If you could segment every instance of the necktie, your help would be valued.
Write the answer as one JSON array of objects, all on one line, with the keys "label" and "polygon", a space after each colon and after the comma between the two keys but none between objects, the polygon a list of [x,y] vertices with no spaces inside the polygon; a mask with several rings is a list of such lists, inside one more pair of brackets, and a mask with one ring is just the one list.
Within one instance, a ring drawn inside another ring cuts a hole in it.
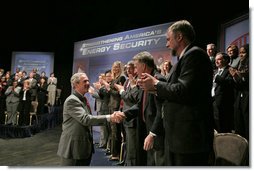
[{"label": "necktie", "polygon": [[[92,153],[94,153],[93,139],[93,135],[92,126],[90,126],[89,129],[90,133],[90,137],[89,138],[92,143]],[[84,99],[85,103],[87,106],[90,114],[93,114],[91,112],[91,108],[89,103],[86,97],[84,95]]]},{"label": "necktie", "polygon": [[214,77],[213,82],[212,93],[212,97],[215,96],[215,89],[217,86],[217,82],[216,84],[215,79],[217,75],[221,75],[221,74],[223,70],[222,69],[218,69],[218,71],[216,75]]},{"label": "necktie", "polygon": [[86,97],[84,96],[86,106],[87,106],[90,114],[93,114],[91,112],[91,108],[89,103]]},{"label": "necktie", "polygon": [[233,57],[231,57],[230,60],[230,65],[232,65],[233,61]]},{"label": "necktie", "polygon": [[131,80],[127,79],[125,84],[124,89],[126,91],[129,85],[129,81]]},{"label": "necktie", "polygon": [[144,111],[145,113],[145,108],[147,97],[147,93],[148,95],[147,91],[145,91],[143,92],[142,105],[142,113],[141,111],[142,117],[142,119],[145,123],[145,116]]},{"label": "necktie", "polygon": [[221,74],[223,70],[221,69],[218,70],[218,75],[222,75]]}]

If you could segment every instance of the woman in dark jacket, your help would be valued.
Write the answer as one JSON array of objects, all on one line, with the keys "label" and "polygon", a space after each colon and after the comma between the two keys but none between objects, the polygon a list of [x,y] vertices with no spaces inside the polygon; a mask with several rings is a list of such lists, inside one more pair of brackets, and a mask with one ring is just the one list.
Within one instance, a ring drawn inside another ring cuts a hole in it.
[{"label": "woman in dark jacket", "polygon": [[41,77],[38,85],[38,90],[37,95],[38,103],[37,114],[43,114],[45,113],[44,110],[47,98],[47,83],[45,79],[46,78]]}]

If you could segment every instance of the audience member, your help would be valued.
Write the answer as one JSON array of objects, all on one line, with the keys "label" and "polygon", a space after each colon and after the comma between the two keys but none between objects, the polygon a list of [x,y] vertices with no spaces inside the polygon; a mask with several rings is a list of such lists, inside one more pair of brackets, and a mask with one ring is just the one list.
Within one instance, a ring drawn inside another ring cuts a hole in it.
[{"label": "audience member", "polygon": [[37,99],[37,81],[34,77],[34,73],[32,72],[30,72],[29,75],[30,86],[31,96],[31,101],[36,101]]},{"label": "audience member", "polygon": [[[136,137],[138,137],[137,130],[137,119],[135,116],[134,118],[129,120],[130,121],[124,120],[123,123],[124,129],[126,133],[126,139],[125,137],[126,146],[126,150],[125,149],[122,151],[127,151],[122,155],[123,159],[118,165],[133,166],[137,166],[138,164],[138,155],[139,157],[138,150],[138,142]],[[131,84],[132,85],[136,85],[137,74],[135,66],[133,61],[129,61],[126,65],[126,70],[128,78],[125,82],[124,85],[115,84],[115,86],[119,92],[123,101],[123,111],[127,110],[138,102],[139,98],[138,99],[139,94],[139,90],[136,88],[132,88]]]},{"label": "audience member", "polygon": [[30,113],[31,109],[32,93],[32,89],[31,91],[30,86],[31,82],[29,80],[25,80],[22,88],[19,94],[19,102],[18,111],[20,112],[19,119],[19,125],[29,125]]},{"label": "audience member", "polygon": [[[121,96],[120,95],[116,88],[114,87],[114,83],[123,85],[126,79],[123,73],[123,66],[121,62],[122,61],[115,61],[112,66],[111,71],[112,76],[112,80],[110,84],[104,82],[104,84],[107,89],[108,94],[110,94],[110,98],[108,106],[109,106],[109,112],[112,113],[115,111],[119,111],[120,109]],[[112,160],[115,161],[119,160],[120,151],[122,138],[121,137],[121,124],[115,123],[111,123],[111,150],[110,150],[112,155],[110,159],[108,160]]]},{"label": "audience member", "polygon": [[40,115],[45,113],[45,105],[47,102],[47,86],[48,86],[46,81],[44,77],[41,77],[39,82],[38,87],[37,97],[38,101],[37,114],[39,114]]},{"label": "audience member", "polygon": [[171,62],[167,60],[163,62],[162,65],[161,74],[167,79],[168,79],[170,71],[172,67]]},{"label": "audience member", "polygon": [[238,69],[230,68],[230,73],[233,77],[235,85],[236,91],[236,96],[234,112],[235,122],[235,131],[238,135],[239,134],[249,140],[249,44],[246,44],[240,48],[239,57],[240,55],[240,62],[237,68]]},{"label": "audience member", "polygon": [[235,129],[234,128],[234,115],[233,117],[234,110],[233,112],[234,106],[233,108],[234,102],[234,96],[233,79],[229,72],[229,56],[225,53],[220,52],[216,54],[215,62],[218,69],[217,69],[213,81],[212,95],[214,98],[213,107],[214,111],[215,129],[220,133],[225,133],[230,132]]},{"label": "audience member", "polygon": [[6,109],[6,97],[5,92],[8,87],[7,88],[7,83],[5,78],[6,77],[2,75],[1,77],[0,84],[0,124],[4,124],[5,115],[4,113]]},{"label": "audience member", "polygon": [[0,79],[4,74],[4,69],[0,68]]},{"label": "audience member", "polygon": [[[97,82],[93,83],[94,88],[91,86],[90,85],[89,92],[95,100],[94,107],[94,111],[96,111],[97,115],[102,115],[101,110],[102,99],[101,98],[99,94],[99,89],[101,88],[101,84],[100,84],[99,80],[104,78],[104,73],[103,73],[99,75],[98,80]],[[107,138],[105,136],[105,125],[101,125],[103,126],[100,126],[100,133],[99,148],[106,148],[107,144]]]},{"label": "audience member", "polygon": [[13,80],[11,79],[11,75],[10,71],[7,71],[5,75],[6,83],[7,88],[8,87],[12,85]]},{"label": "audience member", "polygon": [[49,78],[48,79],[47,83],[48,85],[47,89],[48,93],[48,104],[49,106],[53,106],[55,105],[56,93],[57,83],[57,79],[54,74],[55,73],[51,73]]},{"label": "audience member", "polygon": [[212,64],[213,70],[216,70],[215,58],[217,51],[215,44],[211,43],[209,44],[207,44],[207,49],[206,47],[207,53]]},{"label": "audience member", "polygon": [[8,115],[7,122],[6,124],[11,125],[12,125],[16,124],[17,112],[18,107],[19,103],[19,95],[21,88],[22,87],[18,86],[17,80],[14,80],[11,87],[10,85],[5,92],[6,98],[6,107]]},{"label": "audience member", "polygon": [[46,77],[46,72],[44,71],[42,71],[40,77],[40,78],[44,78],[46,83],[47,83],[48,79],[47,75]]},{"label": "audience member", "polygon": [[38,69],[37,68],[33,68],[32,72],[34,73],[34,78],[35,78],[37,82],[39,82],[40,76],[41,75],[37,73],[38,71]]},{"label": "audience member", "polygon": [[239,55],[239,51],[237,46],[235,45],[229,45],[226,50],[228,55],[229,55],[230,59],[229,65],[234,68],[237,68],[238,64],[239,66],[240,57],[237,55]]},{"label": "audience member", "polygon": [[[157,166],[163,166],[165,161],[164,154],[164,131],[162,119],[161,114],[161,102],[157,99],[156,95],[150,93],[145,90],[140,92],[139,98],[139,102],[131,107],[131,108],[124,111],[125,116],[127,116],[126,120],[132,119],[133,117],[137,117],[137,144],[137,151],[138,155],[137,160],[137,165],[145,166],[147,165],[152,166],[156,165]],[[153,56],[149,53],[145,51],[139,53],[133,57],[134,64],[136,68],[139,79],[141,78],[142,73],[147,73],[153,75],[161,81],[166,81],[164,77],[157,71],[157,68],[154,62]]]},{"label": "audience member", "polygon": [[211,94],[213,75],[212,65],[207,55],[207,53],[200,48],[193,45],[195,37],[195,32],[191,24],[187,20],[182,20],[176,22],[170,26],[167,32],[167,47],[172,50],[174,56],[178,56],[180,58],[177,64],[173,68],[174,70],[166,83],[158,80],[149,74],[145,73],[143,74],[139,84],[144,91],[155,91],[159,99],[165,99],[164,103],[162,107],[162,116],[164,121],[165,133],[165,155],[166,165],[179,166],[203,166],[208,165],[209,156],[213,149],[213,139],[214,135],[213,122],[213,111]]},{"label": "audience member", "polygon": [[[102,102],[101,107],[101,114],[103,115],[107,115],[109,112],[109,106],[110,94],[108,92],[108,88],[106,86],[111,84],[112,80],[112,77],[111,70],[107,70],[105,73],[105,81],[104,79],[100,79],[101,88],[99,90],[99,94],[101,98]],[[111,153],[111,128],[110,123],[107,123],[104,128],[106,128],[102,131],[104,131],[104,135],[106,140],[107,140],[106,151],[105,155],[110,155]]]}]

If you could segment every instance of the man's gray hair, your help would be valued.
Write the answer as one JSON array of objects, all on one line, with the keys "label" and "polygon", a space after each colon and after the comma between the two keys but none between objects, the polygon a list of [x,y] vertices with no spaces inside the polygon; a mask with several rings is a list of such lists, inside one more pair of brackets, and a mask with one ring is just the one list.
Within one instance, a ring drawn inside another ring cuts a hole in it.
[{"label": "man's gray hair", "polygon": [[148,52],[146,51],[142,51],[144,52],[141,52],[137,54],[133,57],[133,61],[137,61],[141,63],[143,63],[147,66],[153,69],[156,68],[156,67],[153,56]]},{"label": "man's gray hair", "polygon": [[185,38],[186,39],[190,42],[193,42],[195,39],[195,35],[196,37],[195,32],[193,26],[191,25],[189,21],[185,20],[182,20],[178,21],[172,24],[168,29],[168,31],[173,31],[171,32],[175,33],[179,32],[182,33]]},{"label": "man's gray hair", "polygon": [[85,73],[79,72],[81,73],[76,73],[72,76],[70,80],[72,88],[74,88],[75,84],[79,83],[80,81],[81,76],[84,75],[87,77],[86,73]]}]

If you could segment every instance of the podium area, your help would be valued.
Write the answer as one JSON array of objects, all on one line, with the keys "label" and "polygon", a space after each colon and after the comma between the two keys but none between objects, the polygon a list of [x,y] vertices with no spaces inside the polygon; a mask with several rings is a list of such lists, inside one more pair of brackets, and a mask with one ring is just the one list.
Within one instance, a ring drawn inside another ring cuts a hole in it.
[{"label": "podium area", "polygon": [[37,120],[36,117],[33,117],[32,124],[31,126],[27,125],[28,126],[11,125],[7,125],[1,124],[0,127],[0,138],[21,138],[30,137],[35,134],[41,131],[53,128],[61,124],[62,122],[62,106],[56,106],[52,107],[50,112],[45,113],[41,115],[37,115]]}]

